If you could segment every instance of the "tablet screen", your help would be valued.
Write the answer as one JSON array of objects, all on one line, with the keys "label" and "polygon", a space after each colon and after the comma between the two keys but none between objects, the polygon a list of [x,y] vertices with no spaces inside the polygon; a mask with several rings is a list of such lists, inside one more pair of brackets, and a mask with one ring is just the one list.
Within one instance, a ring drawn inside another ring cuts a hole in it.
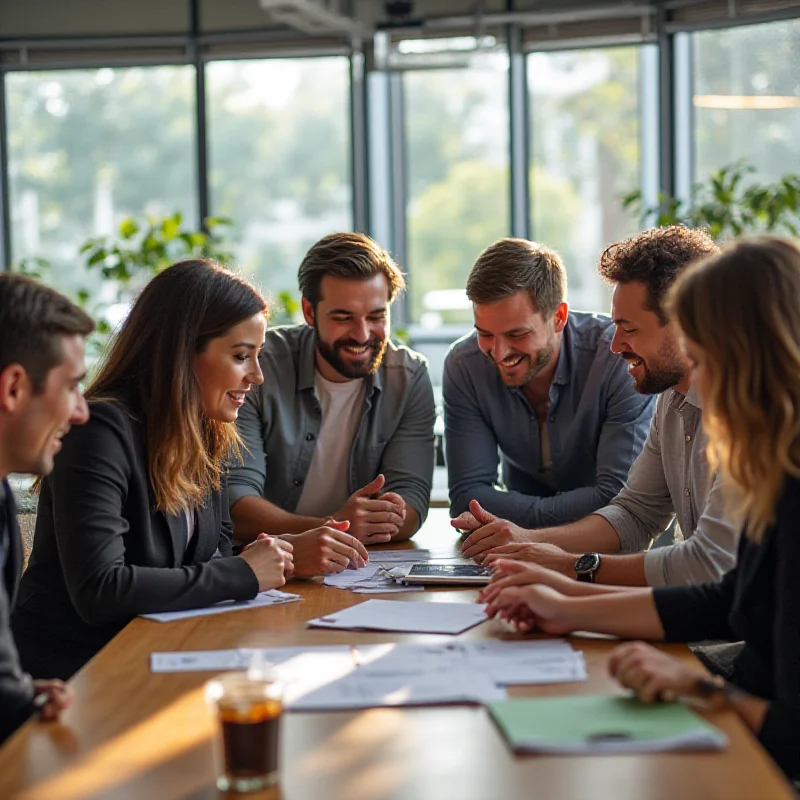
[{"label": "tablet screen", "polygon": [[492,573],[490,569],[486,567],[478,565],[441,565],[417,564],[412,566],[408,574],[409,576],[430,577],[490,577]]}]

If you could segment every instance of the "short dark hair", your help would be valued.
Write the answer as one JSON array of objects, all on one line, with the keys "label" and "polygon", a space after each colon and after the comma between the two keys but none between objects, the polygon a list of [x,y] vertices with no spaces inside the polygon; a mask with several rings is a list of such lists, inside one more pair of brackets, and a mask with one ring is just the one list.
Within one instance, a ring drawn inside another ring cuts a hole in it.
[{"label": "short dark hair", "polygon": [[565,299],[567,279],[565,268],[559,254],[541,244],[518,238],[504,238],[492,244],[481,253],[470,271],[466,287],[467,296],[473,302],[478,304],[495,302],[524,290],[528,292],[535,309],[545,317],[549,317]]},{"label": "short dark hair", "polygon": [[670,320],[663,306],[666,293],[686,267],[698,260],[719,252],[719,248],[705,230],[688,228],[681,225],[672,225],[647,230],[637,235],[609,246],[601,255],[598,272],[607,282],[625,284],[636,281],[643,283],[647,287],[648,309],[655,312],[664,326]]},{"label": "short dark hair", "polygon": [[0,373],[13,364],[20,364],[26,371],[36,393],[42,391],[49,371],[63,362],[63,354],[61,337],[74,335],[87,336],[96,328],[93,320],[79,307],[57,291],[27,276],[11,273],[0,273]]},{"label": "short dark hair", "polygon": [[393,301],[398,292],[405,288],[405,281],[402,272],[389,253],[368,236],[360,233],[335,233],[324,237],[310,248],[299,267],[298,278],[302,296],[315,307],[321,299],[321,281],[327,275],[351,279],[367,279],[380,274],[386,275],[389,286],[389,301]]}]

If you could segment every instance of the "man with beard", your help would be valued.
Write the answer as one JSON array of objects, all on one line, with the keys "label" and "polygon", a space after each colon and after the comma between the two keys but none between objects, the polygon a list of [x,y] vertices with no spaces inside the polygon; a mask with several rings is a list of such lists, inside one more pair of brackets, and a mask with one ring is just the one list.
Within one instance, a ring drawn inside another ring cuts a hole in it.
[{"label": "man with beard", "polygon": [[[716,252],[718,248],[704,232],[677,226],[652,229],[609,247],[602,255],[598,272],[614,286],[612,315],[615,328],[612,350],[627,361],[638,392],[659,395],[646,444],[631,468],[623,489],[607,506],[577,522],[560,527],[528,526],[528,530],[492,515],[475,503],[453,525],[473,531],[464,543],[464,553],[488,564],[508,558],[532,562],[586,582],[638,586],[666,586],[716,581],[735,564],[738,528],[725,518],[723,489],[717,476],[709,474],[701,412],[695,392],[689,387],[690,365],[681,350],[676,329],[663,312],[662,301],[671,285],[688,264]],[[675,518],[681,531],[675,543],[648,550],[655,537]],[[521,582],[536,580],[536,566],[520,570],[514,580]]]},{"label": "man with beard", "polygon": [[361,566],[368,557],[364,546],[406,539],[414,534],[427,515],[433,470],[435,407],[425,357],[390,341],[390,309],[395,296],[405,285],[401,271],[387,252],[364,234],[340,233],[324,237],[307,252],[298,273],[305,325],[269,330],[260,360],[265,382],[250,392],[236,422],[246,448],[242,464],[232,466],[229,482],[231,510],[237,540],[248,543],[260,534],[283,535],[293,543],[296,577],[341,571],[351,563]]},{"label": "man with beard", "polygon": [[[563,524],[580,518],[608,503],[621,489],[628,470],[644,444],[653,408],[652,398],[637,393],[623,359],[609,350],[614,328],[608,316],[570,311],[566,301],[566,272],[558,254],[537,243],[511,238],[499,240],[482,252],[469,274],[466,291],[473,305],[475,332],[454,343],[446,359],[443,383],[446,455],[452,515],[466,512],[472,500],[484,509],[528,528]],[[503,489],[498,488],[498,462],[502,463]]]}]

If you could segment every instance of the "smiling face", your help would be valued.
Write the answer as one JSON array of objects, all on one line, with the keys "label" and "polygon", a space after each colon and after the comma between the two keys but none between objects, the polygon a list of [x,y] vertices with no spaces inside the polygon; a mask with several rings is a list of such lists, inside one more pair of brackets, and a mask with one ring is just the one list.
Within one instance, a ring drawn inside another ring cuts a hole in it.
[{"label": "smiling face", "polygon": [[610,349],[627,361],[638,392],[645,394],[657,394],[674,387],[686,394],[689,364],[680,348],[677,329],[672,323],[664,325],[658,315],[648,308],[648,292],[645,284],[638,281],[617,284],[614,290],[612,308],[612,317],[616,328]]},{"label": "smiling face", "polygon": [[306,322],[316,331],[317,368],[323,377],[334,382],[363,378],[376,372],[380,365],[387,346],[390,329],[390,313],[389,282],[383,273],[364,279],[352,279],[329,275],[324,276],[320,285],[320,299],[315,309],[307,299],[303,298],[303,311]]},{"label": "smiling face", "polygon": [[553,317],[545,319],[535,308],[528,292],[521,290],[496,302],[479,304],[473,303],[474,320],[480,349],[495,365],[504,384],[511,387],[521,387],[526,385],[552,363],[559,346],[559,339],[567,320],[568,308],[567,303],[560,303]]},{"label": "smiling face", "polygon": [[202,352],[195,357],[195,373],[199,386],[203,412],[208,419],[224,422],[234,422],[250,388],[263,382],[263,376],[258,360],[258,355],[265,341],[266,319],[262,313],[258,313],[233,327],[223,335],[210,340]]},{"label": "smiling face", "polygon": [[82,335],[61,336],[62,361],[48,372],[40,392],[36,392],[24,368],[13,363],[0,376],[0,409],[3,413],[2,438],[2,471],[32,474],[42,476],[52,472],[55,457],[62,447],[61,440],[73,424],[84,424],[89,418],[88,407],[79,386],[85,376],[84,353],[85,341]]}]

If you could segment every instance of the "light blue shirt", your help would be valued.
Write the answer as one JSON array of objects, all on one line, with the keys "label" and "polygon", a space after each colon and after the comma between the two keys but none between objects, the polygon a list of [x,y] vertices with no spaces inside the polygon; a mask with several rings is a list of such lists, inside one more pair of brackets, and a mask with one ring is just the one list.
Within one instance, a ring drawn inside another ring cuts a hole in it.
[{"label": "light blue shirt", "polygon": [[[466,510],[472,498],[493,514],[530,528],[560,525],[583,517],[608,504],[621,490],[629,469],[643,448],[656,398],[637,393],[625,361],[609,350],[614,328],[608,316],[571,311],[562,338],[558,361],[549,394],[550,408],[546,422],[552,466],[548,475],[543,470],[539,425],[534,411],[521,389],[504,386],[496,367],[479,348],[475,332],[454,343],[445,361],[443,384],[445,420],[445,444],[451,512],[454,516]],[[497,486],[498,465],[501,461],[503,488]]]}]

